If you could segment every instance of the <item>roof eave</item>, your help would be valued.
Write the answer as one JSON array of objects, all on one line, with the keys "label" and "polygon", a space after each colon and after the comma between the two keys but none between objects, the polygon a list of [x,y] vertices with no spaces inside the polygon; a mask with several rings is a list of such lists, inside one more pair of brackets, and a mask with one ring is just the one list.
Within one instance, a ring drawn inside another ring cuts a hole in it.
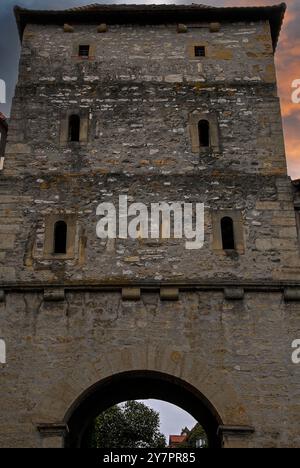
[{"label": "roof eave", "polygon": [[[219,19],[221,21],[240,21],[248,19],[250,21],[269,20],[270,24],[274,52],[277,45],[287,5],[282,3],[277,5],[261,7],[217,7],[190,5],[95,5],[64,10],[29,10],[15,5],[14,11],[20,38],[22,40],[25,27],[27,23],[52,23],[61,24],[65,22],[82,23],[86,21],[116,23],[121,21],[125,22],[137,22],[142,21],[144,24],[150,21],[159,22],[165,20],[172,22],[182,22],[189,19],[193,21],[201,20],[212,21]],[[197,13],[202,16],[197,19]]]}]

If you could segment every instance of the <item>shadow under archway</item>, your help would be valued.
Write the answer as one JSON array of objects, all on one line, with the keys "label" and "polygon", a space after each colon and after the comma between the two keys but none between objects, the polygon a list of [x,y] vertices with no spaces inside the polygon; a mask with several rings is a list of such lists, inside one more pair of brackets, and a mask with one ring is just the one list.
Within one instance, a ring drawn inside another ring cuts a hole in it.
[{"label": "shadow under archway", "polygon": [[207,435],[210,448],[222,448],[222,443],[218,433],[218,428],[222,423],[221,419],[216,410],[200,391],[186,382],[179,378],[164,373],[153,371],[130,371],[113,375],[98,382],[86,390],[74,403],[66,414],[65,421],[69,429],[69,433],[65,440],[65,447],[70,448],[80,448],[85,446],[84,440],[86,432],[93,420],[102,412],[114,405],[129,400],[154,399],[166,401],[175,405],[183,409],[195,418],[203,427]]}]

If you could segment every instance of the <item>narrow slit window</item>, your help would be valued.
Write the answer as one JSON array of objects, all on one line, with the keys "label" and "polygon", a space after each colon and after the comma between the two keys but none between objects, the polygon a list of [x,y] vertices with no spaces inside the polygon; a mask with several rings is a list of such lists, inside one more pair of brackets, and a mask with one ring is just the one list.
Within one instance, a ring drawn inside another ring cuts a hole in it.
[{"label": "narrow slit window", "polygon": [[66,254],[67,252],[67,225],[65,221],[57,221],[54,226],[54,254]]},{"label": "narrow slit window", "polygon": [[79,142],[80,140],[80,117],[77,115],[71,115],[69,118],[69,141],[74,142]]},{"label": "narrow slit window", "polygon": [[206,55],[206,51],[205,46],[195,46],[194,49],[195,57],[205,57]]},{"label": "narrow slit window", "polygon": [[221,220],[222,245],[224,251],[225,250],[234,250],[235,248],[234,228],[234,224],[232,218],[228,217],[223,217]]},{"label": "narrow slit window", "polygon": [[80,45],[79,48],[79,57],[84,58],[89,58],[90,50],[90,46],[88,45]]},{"label": "narrow slit window", "polygon": [[206,148],[210,146],[210,131],[209,122],[206,120],[200,120],[198,124],[199,142],[199,146],[205,148]]}]

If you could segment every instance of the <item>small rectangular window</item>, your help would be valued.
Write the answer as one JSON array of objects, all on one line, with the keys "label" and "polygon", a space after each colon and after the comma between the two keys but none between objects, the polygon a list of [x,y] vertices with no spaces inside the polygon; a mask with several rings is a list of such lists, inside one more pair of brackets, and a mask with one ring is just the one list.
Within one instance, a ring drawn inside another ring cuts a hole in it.
[{"label": "small rectangular window", "polygon": [[85,58],[89,58],[90,48],[90,46],[88,45],[80,45],[79,48],[79,57]]},{"label": "small rectangular window", "polygon": [[206,55],[206,53],[205,46],[196,46],[194,47],[195,57],[205,57]]}]

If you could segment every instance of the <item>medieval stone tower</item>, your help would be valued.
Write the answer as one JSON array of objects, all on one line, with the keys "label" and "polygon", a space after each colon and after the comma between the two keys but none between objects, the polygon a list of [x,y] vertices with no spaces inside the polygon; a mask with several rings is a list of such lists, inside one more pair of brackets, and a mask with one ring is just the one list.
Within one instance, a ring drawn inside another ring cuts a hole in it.
[{"label": "medieval stone tower", "polygon": [[[287,175],[279,100],[277,93],[274,56],[285,9],[284,3],[274,7],[216,8],[201,6],[90,6],[63,11],[15,10],[22,46],[19,75],[9,127],[3,170],[0,174],[1,206],[0,239],[1,280],[0,291],[0,337],[6,343],[6,363],[0,366],[0,446],[5,447],[82,447],[85,431],[94,416],[111,405],[132,398],[160,398],[181,406],[197,418],[207,431],[211,447],[299,447],[300,367],[292,363],[292,342],[300,336],[300,261],[293,187]],[[101,240],[96,236],[97,206],[102,201],[118,204],[118,195],[127,195],[129,203],[182,202],[205,203],[205,244],[200,250],[186,250],[184,239],[131,239]]]}]

